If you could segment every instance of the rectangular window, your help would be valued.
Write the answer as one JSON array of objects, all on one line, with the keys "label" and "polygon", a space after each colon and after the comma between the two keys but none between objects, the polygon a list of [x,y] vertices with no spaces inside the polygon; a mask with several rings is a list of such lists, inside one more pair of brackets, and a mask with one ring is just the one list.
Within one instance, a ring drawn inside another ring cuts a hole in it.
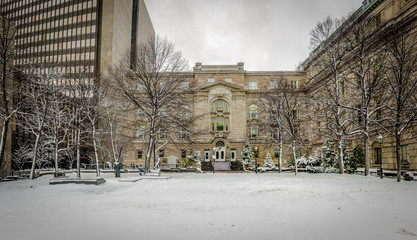
[{"label": "rectangular window", "polygon": [[181,158],[184,159],[187,157],[186,154],[187,156],[186,151],[187,150],[182,149],[181,152]]},{"label": "rectangular window", "polygon": [[223,131],[224,129],[224,118],[222,117],[217,117],[216,120],[216,125],[217,131]]},{"label": "rectangular window", "polygon": [[256,128],[256,127],[251,126],[249,130],[250,132],[250,138],[257,138],[258,136],[258,132]]},{"label": "rectangular window", "polygon": [[272,80],[270,83],[270,88],[272,88],[272,89],[277,87],[277,81]]},{"label": "rectangular window", "polygon": [[377,147],[378,148],[374,148],[374,160],[375,164],[380,164],[381,150],[381,148]]},{"label": "rectangular window", "polygon": [[139,150],[137,150],[137,159],[142,159],[143,153],[143,151]]},{"label": "rectangular window", "polygon": [[143,139],[144,137],[145,130],[145,126],[138,126],[137,129],[136,133],[136,137],[139,138]]},{"label": "rectangular window", "polygon": [[409,164],[408,157],[408,145],[401,145],[400,149],[401,159],[401,164]]},{"label": "rectangular window", "polygon": [[291,86],[292,88],[297,89],[298,87],[298,81],[293,80],[292,82],[291,80]]},{"label": "rectangular window", "polygon": [[275,158],[279,158],[279,154],[280,155],[279,149],[275,149],[274,152],[274,154]]},{"label": "rectangular window", "polygon": [[225,81],[227,82],[231,82],[231,78],[226,78]]},{"label": "rectangular window", "polygon": [[182,82],[181,84],[181,88],[184,90],[188,90],[189,88],[189,82]]},{"label": "rectangular window", "polygon": [[214,82],[214,78],[208,78],[208,82],[211,82],[209,83]]},{"label": "rectangular window", "polygon": [[188,134],[187,131],[180,131],[179,134],[179,138],[182,139],[187,139],[188,138]]},{"label": "rectangular window", "polygon": [[229,131],[229,118],[225,118],[225,131]]},{"label": "rectangular window", "polygon": [[162,158],[164,157],[164,150],[159,150],[159,157]]},{"label": "rectangular window", "polygon": [[207,150],[205,150],[204,157],[205,161],[209,161],[209,151]]},{"label": "rectangular window", "polygon": [[231,151],[231,160],[234,161],[236,160],[236,151],[237,150],[233,149]]},{"label": "rectangular window", "polygon": [[249,89],[252,90],[256,90],[257,88],[257,82],[255,81],[253,81],[249,83]]}]

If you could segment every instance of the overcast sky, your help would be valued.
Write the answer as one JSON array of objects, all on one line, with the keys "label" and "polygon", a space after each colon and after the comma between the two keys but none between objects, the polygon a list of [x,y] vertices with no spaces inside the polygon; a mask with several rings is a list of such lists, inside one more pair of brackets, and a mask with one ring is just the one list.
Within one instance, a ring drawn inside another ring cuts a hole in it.
[{"label": "overcast sky", "polygon": [[306,59],[309,53],[309,33],[316,23],[329,15],[333,17],[345,16],[350,12],[359,8],[363,0],[145,0],[149,12],[156,32],[172,41],[176,44],[177,49],[181,50],[189,61],[190,67],[194,66],[195,62],[201,62],[205,64],[234,64],[244,61],[246,70],[294,70],[298,63]]}]

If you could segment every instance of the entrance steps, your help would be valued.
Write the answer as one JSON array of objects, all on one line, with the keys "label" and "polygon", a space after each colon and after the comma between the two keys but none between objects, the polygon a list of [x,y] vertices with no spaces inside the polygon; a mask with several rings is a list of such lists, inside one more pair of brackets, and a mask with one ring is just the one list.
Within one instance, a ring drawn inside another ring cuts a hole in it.
[{"label": "entrance steps", "polygon": [[231,169],[230,163],[229,161],[219,162],[221,161],[216,161],[214,167],[215,167],[215,171],[230,171]]}]

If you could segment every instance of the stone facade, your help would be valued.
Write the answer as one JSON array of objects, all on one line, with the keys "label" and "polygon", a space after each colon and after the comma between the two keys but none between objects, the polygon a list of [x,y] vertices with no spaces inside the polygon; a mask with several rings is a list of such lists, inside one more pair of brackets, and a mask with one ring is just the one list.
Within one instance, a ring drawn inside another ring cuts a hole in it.
[{"label": "stone facade", "polygon": [[[175,156],[180,160],[194,152],[199,154],[199,160],[208,161],[213,158],[213,147],[219,147],[216,153],[216,161],[234,161],[242,159],[241,153],[247,141],[253,147],[257,146],[260,150],[258,161],[262,164],[267,151],[274,157],[274,162],[278,161],[274,156],[274,151],[279,147],[267,140],[270,136],[264,136],[258,131],[256,136],[250,136],[251,121],[249,112],[251,105],[257,105],[260,112],[259,100],[260,93],[271,87],[271,79],[278,76],[283,76],[289,81],[297,81],[300,88],[305,81],[305,72],[291,71],[245,71],[243,62],[235,65],[204,65],[196,62],[190,81],[195,81],[197,85],[194,95],[193,108],[194,114],[199,116],[194,125],[195,131],[199,133],[192,144],[179,141],[169,143],[163,150],[163,155],[162,159],[166,161],[169,156]],[[123,157],[125,165],[139,164],[144,165],[147,142],[136,139]],[[284,166],[286,164],[290,151],[285,151]],[[217,126],[217,118],[222,118],[224,122]]]}]

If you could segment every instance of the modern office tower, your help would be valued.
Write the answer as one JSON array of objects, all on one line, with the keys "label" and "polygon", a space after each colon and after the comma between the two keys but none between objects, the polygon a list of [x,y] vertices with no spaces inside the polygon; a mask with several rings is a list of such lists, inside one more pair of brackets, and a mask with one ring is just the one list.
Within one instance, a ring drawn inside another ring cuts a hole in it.
[{"label": "modern office tower", "polygon": [[63,72],[67,73],[68,78],[77,71],[77,66],[82,65],[93,75],[102,72],[117,62],[133,45],[144,41],[155,34],[144,0],[0,0],[0,10],[3,15],[15,22],[17,30],[16,41],[16,53],[15,66],[22,67],[29,63],[46,65],[50,64],[55,66],[59,63]]}]

